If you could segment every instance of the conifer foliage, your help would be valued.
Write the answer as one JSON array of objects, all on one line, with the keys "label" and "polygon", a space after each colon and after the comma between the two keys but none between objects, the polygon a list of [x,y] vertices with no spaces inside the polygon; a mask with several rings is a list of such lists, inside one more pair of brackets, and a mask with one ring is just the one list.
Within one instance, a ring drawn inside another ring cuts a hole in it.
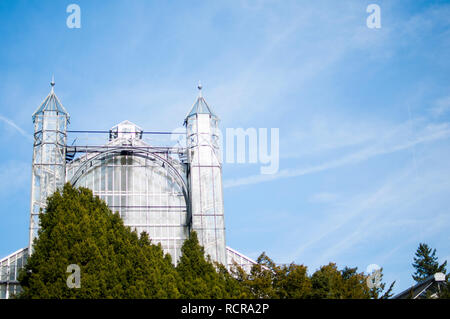
[{"label": "conifer foliage", "polygon": [[440,265],[436,256],[436,249],[432,250],[428,245],[424,243],[420,243],[416,251],[414,259],[413,267],[415,268],[415,272],[412,276],[415,281],[419,282],[436,273],[440,272],[446,274],[446,269],[447,261]]},{"label": "conifer foliage", "polygon": [[179,285],[179,289],[182,298],[191,299],[208,299],[241,298],[249,297],[238,283],[236,279],[231,276],[223,265],[217,264],[213,264],[210,260],[209,256],[205,260],[204,253],[204,248],[199,245],[198,238],[196,232],[192,231],[189,239],[185,241],[182,247],[182,254],[179,262],[176,268],[180,278]]},{"label": "conifer foliage", "polygon": [[370,289],[367,284],[367,275],[357,272],[357,268],[350,268],[346,267],[340,271],[333,262],[321,267],[311,275],[308,274],[306,266],[292,263],[288,265],[278,265],[271,260],[265,253],[262,253],[257,260],[257,264],[253,265],[249,274],[237,265],[234,265],[232,272],[252,298],[281,299],[378,299],[390,297],[394,282],[390,285],[389,289],[385,292],[385,283],[380,282],[377,287]]},{"label": "conifer foliage", "polygon": [[446,274],[447,261],[445,261],[441,264],[439,264],[438,259],[436,255],[436,249],[433,249],[424,243],[420,243],[415,253],[414,261],[413,265],[415,272],[412,276],[415,281],[419,283],[429,277],[437,273],[443,273],[446,277],[444,282],[439,284],[437,287],[433,287],[427,291],[426,297],[429,298],[450,299],[450,274]]},{"label": "conifer foliage", "polygon": [[[67,183],[61,192],[56,192],[48,198],[46,212],[40,214],[40,226],[39,237],[34,241],[33,252],[19,278],[23,291],[19,297],[26,298],[178,298],[179,294],[176,283],[178,278],[169,255],[164,256],[161,246],[152,245],[146,233],[139,236],[123,225],[123,221],[117,213],[113,214],[105,203],[85,188],[76,189]],[[67,284],[67,267],[72,264],[78,265],[80,269],[81,288],[69,288]]]},{"label": "conifer foliage", "polygon": [[[46,211],[40,213],[40,228],[39,233],[33,244],[33,251],[24,269],[20,271],[19,280],[23,290],[18,298],[184,298],[188,299],[231,298],[370,298],[380,298],[384,285],[374,291],[368,288],[366,282],[367,277],[353,268],[337,269],[336,265],[331,263],[308,275],[307,266],[294,264],[278,265],[263,252],[248,274],[237,263],[229,270],[223,265],[211,262],[209,256],[205,257],[203,248],[199,243],[196,232],[192,231],[182,247],[182,255],[175,267],[170,255],[164,253],[160,244],[154,246],[145,231],[139,235],[124,224],[118,213],[113,213],[104,202],[86,188],[75,188],[67,184],[48,198]],[[80,288],[68,286],[68,277],[72,274],[67,272],[69,265],[77,265],[80,270]]]}]

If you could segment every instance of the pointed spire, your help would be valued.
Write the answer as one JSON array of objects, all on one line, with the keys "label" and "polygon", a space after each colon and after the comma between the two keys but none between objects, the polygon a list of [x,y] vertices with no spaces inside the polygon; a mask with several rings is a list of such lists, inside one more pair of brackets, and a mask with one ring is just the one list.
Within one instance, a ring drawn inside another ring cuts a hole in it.
[{"label": "pointed spire", "polygon": [[59,115],[65,115],[68,119],[70,116],[69,114],[66,110],[56,95],[54,91],[55,82],[54,80],[54,76],[52,76],[52,79],[50,83],[51,87],[51,91],[50,92],[41,104],[32,115],[33,122],[34,122],[37,115],[46,112],[55,112]]},{"label": "pointed spire", "polygon": [[197,87],[199,91],[198,97],[191,110],[186,117],[185,121],[191,116],[198,114],[209,114],[214,117],[217,117],[212,111],[211,109],[205,100],[202,95],[202,89],[203,87],[199,80],[199,82]]},{"label": "pointed spire", "polygon": [[53,93],[55,84],[54,78],[54,75],[52,75],[52,79],[50,83],[51,85],[51,90]]},{"label": "pointed spire", "polygon": [[202,91],[202,86],[200,80],[199,80],[197,88],[198,88],[199,92],[199,97],[202,97],[202,93],[201,89]]}]

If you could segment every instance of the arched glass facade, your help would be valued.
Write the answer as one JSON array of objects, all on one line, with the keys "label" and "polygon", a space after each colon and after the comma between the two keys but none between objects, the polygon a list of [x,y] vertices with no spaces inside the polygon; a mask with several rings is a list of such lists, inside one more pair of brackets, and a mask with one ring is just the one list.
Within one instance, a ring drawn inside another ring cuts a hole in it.
[{"label": "arched glass facade", "polygon": [[146,231],[154,243],[160,243],[166,253],[170,253],[175,263],[180,257],[180,250],[184,240],[188,238],[189,227],[185,195],[180,181],[167,169],[166,164],[150,156],[142,156],[112,152],[98,155],[92,158],[82,158],[71,163],[67,170],[68,179],[77,187],[83,186],[92,190],[94,194],[103,199],[112,210],[118,212],[124,221],[124,224],[139,232]]},{"label": "arched glass facade", "polygon": [[[123,121],[108,131],[67,131],[69,115],[54,93],[52,80],[52,91],[32,116],[35,127],[33,150],[31,210],[29,247],[24,248],[0,260],[0,299],[9,298],[21,291],[17,280],[18,272],[26,263],[28,257],[32,252],[32,240],[36,237],[39,226],[38,214],[41,208],[45,211],[46,198],[67,181],[76,187],[86,187],[106,202],[111,209],[118,212],[126,225],[139,232],[146,231],[153,243],[160,243],[165,252],[170,254],[174,263],[180,259],[182,243],[189,237],[191,229],[196,231],[201,245],[212,259],[230,267],[235,261],[248,271],[254,261],[225,245],[225,233],[222,185],[222,168],[220,156],[218,121],[199,91],[199,97],[185,120],[187,141],[175,143],[172,138],[169,145],[152,141],[150,145],[144,141],[144,134],[175,134],[171,132],[145,132],[136,125],[128,121]],[[68,133],[95,134],[109,133],[109,142],[88,135],[83,143],[76,135],[71,144],[67,143]]]}]

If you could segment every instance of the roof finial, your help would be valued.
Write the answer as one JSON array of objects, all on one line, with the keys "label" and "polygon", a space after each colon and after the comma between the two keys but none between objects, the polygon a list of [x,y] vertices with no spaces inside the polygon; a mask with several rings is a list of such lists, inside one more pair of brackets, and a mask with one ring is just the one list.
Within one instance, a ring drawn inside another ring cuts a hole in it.
[{"label": "roof finial", "polygon": [[53,74],[52,77],[51,83],[50,83],[52,88],[51,89],[53,93],[53,89],[55,85],[54,76]]},{"label": "roof finial", "polygon": [[198,85],[199,93],[199,97],[202,97],[202,92],[201,89],[202,91],[202,86],[200,81],[199,79]]}]

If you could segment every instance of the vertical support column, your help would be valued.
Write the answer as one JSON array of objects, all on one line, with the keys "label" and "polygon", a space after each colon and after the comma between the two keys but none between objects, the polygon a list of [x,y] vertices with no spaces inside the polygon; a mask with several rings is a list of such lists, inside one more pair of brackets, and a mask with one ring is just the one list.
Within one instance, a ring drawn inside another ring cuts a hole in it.
[{"label": "vertical support column", "polygon": [[10,270],[11,272],[10,267],[10,260],[8,257],[7,264],[7,271],[6,286],[6,290],[5,299],[9,299],[9,286]]},{"label": "vertical support column", "polygon": [[216,139],[218,120],[213,114],[196,114],[189,117],[186,122],[187,130],[187,140],[189,171],[192,224],[191,229],[197,232],[200,244],[205,248],[205,254],[210,256],[212,260],[221,263],[226,266],[226,253],[223,197],[222,188],[222,164],[220,158],[220,151],[217,137]]}]

